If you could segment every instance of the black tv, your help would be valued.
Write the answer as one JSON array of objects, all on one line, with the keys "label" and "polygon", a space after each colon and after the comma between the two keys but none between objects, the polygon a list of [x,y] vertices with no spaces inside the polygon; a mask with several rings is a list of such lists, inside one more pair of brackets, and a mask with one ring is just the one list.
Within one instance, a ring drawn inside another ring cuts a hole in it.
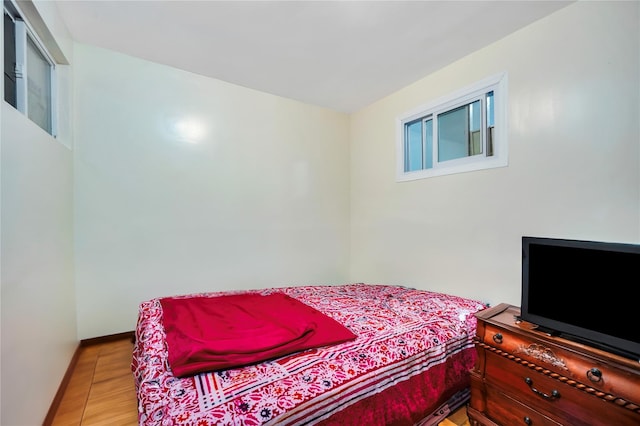
[{"label": "black tv", "polygon": [[521,319],[538,326],[539,330],[625,357],[640,361],[640,320],[640,300],[637,295],[640,288],[640,244],[535,237],[523,236],[522,241],[522,280]]}]

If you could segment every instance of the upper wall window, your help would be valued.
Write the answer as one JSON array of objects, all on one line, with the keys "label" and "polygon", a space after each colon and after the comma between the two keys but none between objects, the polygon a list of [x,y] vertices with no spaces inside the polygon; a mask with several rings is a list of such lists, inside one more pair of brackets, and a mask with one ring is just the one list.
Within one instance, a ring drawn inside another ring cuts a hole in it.
[{"label": "upper wall window", "polygon": [[397,155],[397,181],[403,181],[505,166],[507,165],[506,108],[507,74],[501,74],[484,80],[450,95],[401,115],[397,120]]},{"label": "upper wall window", "polygon": [[55,136],[55,121],[54,84],[55,62],[49,53],[13,2],[4,0],[4,75],[5,101],[13,106],[46,131]]}]

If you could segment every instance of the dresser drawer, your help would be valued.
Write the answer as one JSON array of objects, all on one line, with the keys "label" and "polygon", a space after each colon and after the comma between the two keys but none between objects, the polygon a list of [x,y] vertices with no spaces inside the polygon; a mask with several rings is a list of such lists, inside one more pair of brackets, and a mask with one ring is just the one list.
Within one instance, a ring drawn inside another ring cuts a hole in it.
[{"label": "dresser drawer", "polygon": [[553,339],[545,340],[536,340],[525,334],[512,333],[488,323],[482,340],[486,344],[509,354],[511,358],[524,360],[524,364],[533,363],[541,370],[545,369],[557,374],[559,379],[575,385],[579,389],[595,394],[601,393],[608,394],[607,398],[614,399],[623,399],[640,406],[640,371],[612,365],[594,356],[575,352],[554,344]]},{"label": "dresser drawer", "polygon": [[562,424],[527,406],[492,387],[487,389],[487,400],[486,413],[492,419],[499,424],[507,426],[561,426]]},{"label": "dresser drawer", "polygon": [[[543,417],[571,426],[614,426],[638,426],[640,422],[640,415],[629,409],[597,397],[576,387],[568,382],[558,380],[547,374],[514,361],[504,356],[490,352],[486,354],[485,377],[488,389],[495,388],[494,392],[499,392],[516,399],[525,406],[539,413]],[[488,397],[487,402],[487,411],[493,402]]]}]

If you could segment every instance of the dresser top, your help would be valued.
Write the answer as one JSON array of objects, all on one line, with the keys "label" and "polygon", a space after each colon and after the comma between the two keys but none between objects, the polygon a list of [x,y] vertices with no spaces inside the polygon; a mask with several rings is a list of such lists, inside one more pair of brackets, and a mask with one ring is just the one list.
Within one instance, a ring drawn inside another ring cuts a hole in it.
[{"label": "dresser top", "polygon": [[504,303],[502,303],[476,313],[478,320],[516,333],[529,336],[546,342],[550,344],[559,346],[571,351],[582,353],[588,351],[593,357],[601,359],[604,362],[614,362],[636,371],[640,369],[640,362],[629,358],[624,357],[587,345],[542,331],[538,330],[538,326],[532,323],[520,320],[520,308],[516,306]]}]

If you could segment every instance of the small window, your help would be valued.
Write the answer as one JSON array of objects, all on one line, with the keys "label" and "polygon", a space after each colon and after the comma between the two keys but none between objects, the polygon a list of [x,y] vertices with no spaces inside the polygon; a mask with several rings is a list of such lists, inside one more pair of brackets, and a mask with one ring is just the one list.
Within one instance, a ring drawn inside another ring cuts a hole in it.
[{"label": "small window", "polygon": [[456,173],[507,166],[506,121],[506,73],[482,81],[430,104],[418,108],[399,117],[397,121],[397,181],[404,181]]},{"label": "small window", "polygon": [[54,104],[54,84],[55,62],[26,22],[14,3],[4,0],[4,67],[5,101],[13,106],[50,134],[55,135]]}]

